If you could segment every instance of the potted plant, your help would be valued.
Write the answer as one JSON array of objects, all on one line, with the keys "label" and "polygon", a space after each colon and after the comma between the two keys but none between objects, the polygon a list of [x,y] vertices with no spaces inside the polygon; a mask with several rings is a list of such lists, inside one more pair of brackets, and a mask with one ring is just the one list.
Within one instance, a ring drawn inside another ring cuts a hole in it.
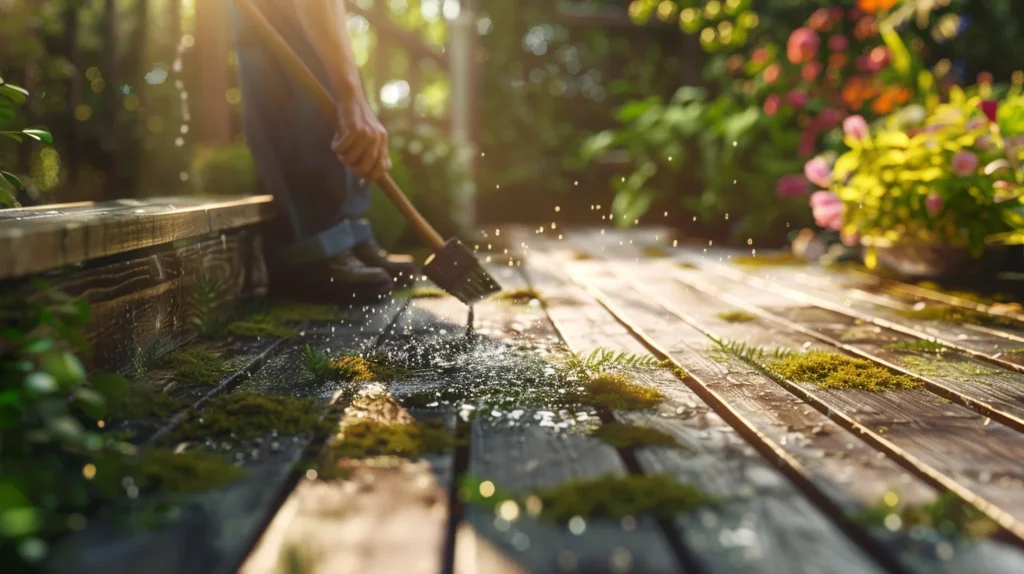
[{"label": "potted plant", "polygon": [[1024,173],[1020,167],[1024,156],[1024,76],[1017,74],[1012,88],[1002,100],[982,98],[992,92],[986,84],[968,91],[953,86],[946,103],[929,102],[929,109],[917,104],[898,110],[871,126],[860,116],[849,116],[843,124],[845,152],[838,156],[821,155],[805,164],[805,177],[826,189],[812,194],[809,200],[816,223],[823,228],[839,231],[845,243],[864,245],[864,263],[869,269],[881,265],[911,278],[935,278],[994,269],[1008,244],[1024,244]]}]

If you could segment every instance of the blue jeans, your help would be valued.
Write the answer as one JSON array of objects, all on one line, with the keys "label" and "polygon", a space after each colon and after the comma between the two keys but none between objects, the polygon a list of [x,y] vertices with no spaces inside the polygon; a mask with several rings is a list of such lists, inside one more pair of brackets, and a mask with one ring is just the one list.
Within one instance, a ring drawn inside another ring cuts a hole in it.
[{"label": "blue jeans", "polygon": [[[317,262],[347,251],[357,244],[374,240],[368,221],[361,218],[370,205],[370,183],[361,180],[339,161],[330,146],[336,130],[332,122],[323,116],[310,97],[258,38],[232,2],[234,36],[243,101],[245,136],[257,166],[262,183],[274,197],[281,216],[279,234],[268,248],[268,259],[273,263],[286,266]],[[331,88],[324,68],[294,21],[275,21],[274,25],[325,87]]]}]

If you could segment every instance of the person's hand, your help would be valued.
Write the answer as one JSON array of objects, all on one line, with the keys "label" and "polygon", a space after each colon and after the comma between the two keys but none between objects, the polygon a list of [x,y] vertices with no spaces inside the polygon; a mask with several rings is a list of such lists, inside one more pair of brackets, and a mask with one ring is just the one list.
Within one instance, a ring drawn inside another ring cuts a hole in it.
[{"label": "person's hand", "polygon": [[388,133],[364,101],[340,107],[338,112],[341,131],[335,137],[332,143],[332,148],[341,162],[348,166],[356,176],[373,181],[375,181],[384,175],[391,166],[388,148]]}]

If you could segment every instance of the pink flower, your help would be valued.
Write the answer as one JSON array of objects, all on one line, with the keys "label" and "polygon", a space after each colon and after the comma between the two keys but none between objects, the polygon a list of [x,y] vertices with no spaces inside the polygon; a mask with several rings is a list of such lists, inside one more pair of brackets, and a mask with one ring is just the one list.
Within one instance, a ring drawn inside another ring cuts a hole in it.
[{"label": "pink flower", "polygon": [[844,35],[837,34],[830,37],[828,41],[829,49],[834,52],[843,52],[847,50],[849,46],[849,41]]},{"label": "pink flower", "polygon": [[808,182],[804,177],[795,174],[791,174],[779,178],[776,183],[775,189],[777,197],[786,198],[792,198],[807,194],[809,190]]},{"label": "pink flower", "polygon": [[811,61],[804,65],[801,71],[801,77],[808,82],[812,82],[817,79],[821,72],[823,67],[821,63],[817,61]]},{"label": "pink flower", "polygon": [[808,125],[802,133],[798,145],[798,154],[802,157],[810,156],[814,151],[818,133],[814,126]]},{"label": "pink flower", "polygon": [[838,123],[842,120],[843,114],[841,110],[834,108],[824,108],[819,114],[818,119],[821,125],[826,128],[830,128]]},{"label": "pink flower", "polygon": [[763,105],[763,111],[769,116],[774,116],[779,110],[781,103],[781,98],[776,94],[771,94],[767,96]]},{"label": "pink flower", "polygon": [[819,227],[838,231],[842,226],[845,208],[841,200],[836,194],[825,191],[818,191],[810,196],[810,204],[815,222]]},{"label": "pink flower", "polygon": [[843,120],[843,129],[845,134],[857,140],[867,139],[870,134],[870,129],[865,119],[860,115],[852,115]]},{"label": "pink flower", "polygon": [[1013,183],[1006,181],[1001,180],[993,183],[993,188],[1000,190],[1007,190],[1012,189],[1015,187]]},{"label": "pink flower", "polygon": [[757,64],[761,64],[767,61],[769,54],[766,48],[761,47],[755,50],[752,55],[752,61]]},{"label": "pink flower", "polygon": [[806,92],[799,90],[793,90],[786,94],[786,102],[791,106],[798,109],[802,109],[809,101],[809,97]]},{"label": "pink flower", "polygon": [[776,64],[772,64],[765,68],[764,72],[764,76],[765,82],[770,85],[774,83],[778,80],[781,71],[780,67]]},{"label": "pink flower", "polygon": [[942,198],[933,193],[926,198],[925,203],[926,210],[930,217],[935,218],[941,213],[944,205]]},{"label": "pink flower", "polygon": [[807,20],[808,26],[814,30],[822,31],[827,29],[831,25],[830,18],[831,20],[831,15],[828,9],[824,8],[820,8],[813,13]]},{"label": "pink flower", "polygon": [[974,154],[968,151],[960,151],[952,158],[952,166],[954,171],[957,175],[964,176],[975,174],[979,163],[978,157]]},{"label": "pink flower", "polygon": [[812,159],[805,163],[804,170],[804,174],[808,180],[818,186],[827,188],[830,184],[832,174],[831,169],[825,159],[819,156]]},{"label": "pink flower", "polygon": [[989,99],[991,100],[984,100],[978,105],[990,122],[995,122],[997,117],[998,101]]},{"label": "pink flower", "polygon": [[866,71],[873,73],[879,72],[884,69],[891,59],[891,53],[887,47],[881,46],[877,46],[872,49],[867,58]]},{"label": "pink flower", "polygon": [[788,40],[787,45],[787,57],[791,63],[796,64],[804,63],[813,59],[816,55],[820,46],[820,39],[818,35],[813,29],[802,27],[793,31]]}]

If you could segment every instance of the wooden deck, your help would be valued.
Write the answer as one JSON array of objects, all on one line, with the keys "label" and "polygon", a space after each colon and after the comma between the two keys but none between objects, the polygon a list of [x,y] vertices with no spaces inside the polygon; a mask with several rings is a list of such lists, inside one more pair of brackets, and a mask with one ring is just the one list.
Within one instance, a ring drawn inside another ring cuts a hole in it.
[{"label": "wooden deck", "polygon": [[[544,302],[514,305],[494,299],[476,305],[473,314],[451,297],[400,298],[376,306],[347,309],[333,321],[304,322],[299,337],[232,343],[240,371],[226,376],[213,395],[248,390],[306,396],[343,407],[339,429],[355,421],[440,421],[456,440],[453,451],[411,459],[396,457],[352,461],[348,479],[329,481],[295,470],[295,462],[314,445],[299,437],[275,452],[264,445],[240,458],[255,474],[223,491],[199,497],[177,525],[142,537],[116,533],[100,524],[75,535],[63,546],[78,572],[141,571],[157,573],[421,573],[495,574],[529,572],[642,573],[1024,573],[1024,352],[1024,316],[1017,307],[849,272],[778,262],[765,253],[741,263],[750,254],[695,246],[674,247],[669,231],[649,229],[618,233],[583,230],[558,235],[511,227],[500,230],[517,263],[500,251],[491,254],[491,269],[506,290],[532,288]],[[567,523],[551,523],[524,506],[487,508],[460,497],[460,486],[486,481],[519,496],[589,478],[663,474],[712,496],[717,502],[676,516],[577,517]],[[666,366],[635,372],[638,382],[660,390],[665,400],[648,410],[550,409],[540,397],[565,391],[546,387],[551,360],[598,349],[652,356]],[[773,375],[753,349],[794,351],[823,350],[865,359],[919,383],[916,388],[881,392],[822,387]],[[304,346],[386,354],[410,369],[408,378],[351,384],[313,380],[300,367]],[[995,526],[993,534],[976,538],[903,524],[899,511],[867,518],[895,495],[911,509],[939,502]],[[616,447],[591,436],[596,427],[622,422],[659,430],[677,440],[679,447]],[[971,309],[967,322],[942,321],[918,311],[932,306]],[[941,353],[914,344],[922,339],[943,344]],[[226,453],[248,453],[252,445],[234,444]],[[207,394],[184,414],[202,410]],[[178,416],[156,433],[181,423]]]}]

